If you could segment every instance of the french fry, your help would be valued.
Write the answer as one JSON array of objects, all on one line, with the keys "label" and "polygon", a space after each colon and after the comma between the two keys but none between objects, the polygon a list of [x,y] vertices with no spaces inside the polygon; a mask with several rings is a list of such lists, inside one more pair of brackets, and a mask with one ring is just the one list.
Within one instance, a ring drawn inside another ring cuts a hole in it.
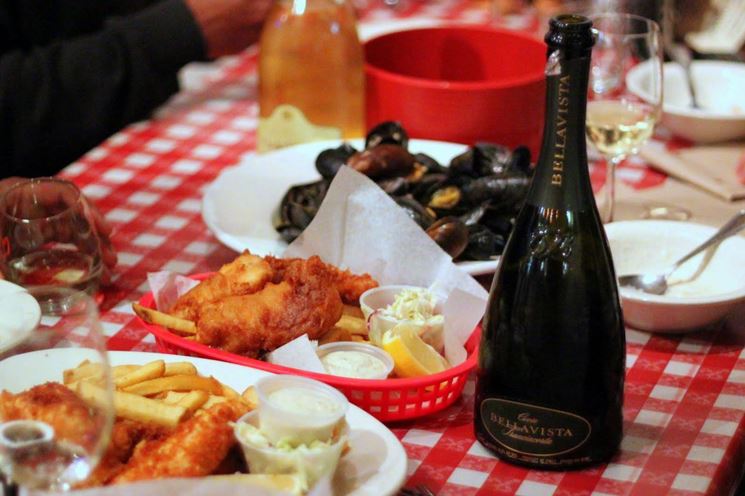
[{"label": "french fry", "polygon": [[352,336],[347,330],[337,326],[334,326],[325,333],[318,338],[319,345],[323,345],[329,343],[341,341],[351,341]]},{"label": "french fry", "polygon": [[208,400],[210,396],[206,391],[198,390],[193,390],[183,396],[176,404],[178,406],[184,407],[189,413],[193,413],[205,404]]},{"label": "french fry", "polygon": [[223,390],[221,384],[213,378],[190,375],[174,375],[176,376],[163,377],[136,383],[123,388],[124,392],[145,396],[150,396],[165,391],[182,391],[203,390],[215,395],[221,395]]},{"label": "french fry", "polygon": [[366,321],[364,319],[355,317],[348,315],[342,315],[335,325],[335,327],[341,328],[345,330],[351,335],[355,335],[368,336],[368,330]]},{"label": "french fry", "polygon": [[228,399],[223,396],[215,395],[210,395],[207,401],[202,405],[202,409],[207,409],[215,405],[216,404],[222,403],[228,401]]},{"label": "french fry", "polygon": [[[170,427],[176,427],[185,416],[187,412],[186,408],[176,405],[172,405],[140,396],[115,390],[113,399],[116,416],[146,423],[153,423]],[[81,398],[101,408],[106,408],[107,393],[104,389],[88,382],[78,382],[77,392]]]},{"label": "french fry", "polygon": [[234,389],[229,386],[225,385],[227,384],[220,383],[222,387],[222,393],[221,395],[227,398],[232,399],[239,399],[240,395]]},{"label": "french fry", "polygon": [[176,404],[188,394],[190,394],[186,392],[170,391],[166,392],[161,400],[169,404]]},{"label": "french fry", "polygon": [[149,324],[158,325],[183,334],[192,335],[196,334],[197,330],[194,322],[169,315],[168,314],[133,303],[133,310],[142,320]]},{"label": "french fry", "polygon": [[250,386],[245,389],[241,396],[244,401],[253,409],[257,408],[259,403],[258,396],[254,387],[255,386]]},{"label": "french fry", "polygon": [[343,315],[359,318],[364,320],[364,315],[362,311],[359,306],[349,305],[344,304],[343,309]]},{"label": "french fry", "polygon": [[115,386],[120,389],[125,389],[130,386],[157,378],[162,377],[165,370],[165,364],[163,360],[156,360],[140,367],[132,371],[115,379],[114,382]]},{"label": "french fry", "polygon": [[63,383],[67,385],[71,383],[90,378],[99,378],[103,377],[103,364],[91,362],[86,360],[79,364],[77,368],[65,370],[63,373]]},{"label": "french fry", "polygon": [[367,342],[369,341],[365,337],[357,335],[352,335],[351,337],[351,341],[356,342]]},{"label": "french fry", "polygon": [[186,375],[197,375],[197,369],[192,363],[188,362],[173,362],[165,364],[165,371],[163,376]]},{"label": "french fry", "polygon": [[112,377],[114,380],[127,374],[132,372],[141,367],[137,365],[119,365],[112,367]]}]

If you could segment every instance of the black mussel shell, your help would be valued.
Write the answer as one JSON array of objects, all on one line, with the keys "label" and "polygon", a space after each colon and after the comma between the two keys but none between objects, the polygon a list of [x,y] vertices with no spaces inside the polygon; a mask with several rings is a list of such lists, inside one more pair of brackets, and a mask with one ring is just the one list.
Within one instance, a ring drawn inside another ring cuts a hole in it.
[{"label": "black mussel shell", "polygon": [[478,177],[478,173],[474,166],[474,148],[469,146],[469,149],[452,159],[449,165],[449,173],[454,177],[463,176]]},{"label": "black mussel shell", "polygon": [[445,251],[453,258],[458,257],[464,250],[469,242],[469,231],[465,224],[455,217],[443,217],[431,225],[426,231],[429,236]]},{"label": "black mussel shell", "polygon": [[310,223],[316,214],[324,198],[328,188],[329,182],[325,180],[322,180],[311,183],[294,186],[287,191],[280,204],[280,222],[276,229],[281,233],[292,227],[302,230],[306,228]]},{"label": "black mussel shell", "polygon": [[392,144],[400,146],[407,149],[409,142],[409,136],[399,121],[386,121],[377,125],[369,131],[366,137],[365,149],[373,148],[381,144]]},{"label": "black mussel shell", "polygon": [[479,176],[496,175],[500,176],[504,175],[509,166],[512,153],[507,147],[490,143],[478,143],[473,146],[474,152],[474,163],[473,167]]},{"label": "black mussel shell", "polygon": [[521,173],[529,177],[532,173],[530,150],[524,146],[519,146],[513,150],[509,165],[509,170]]},{"label": "black mussel shell", "polygon": [[276,228],[282,239],[287,243],[292,243],[304,230],[294,226],[286,225],[281,225]]},{"label": "black mussel shell", "polygon": [[447,173],[447,168],[440,164],[437,160],[430,156],[426,154],[422,153],[416,153],[414,156],[416,162],[424,166],[428,174],[439,173]]},{"label": "black mussel shell", "polygon": [[384,179],[377,182],[378,186],[382,189],[388,194],[392,196],[400,196],[408,193],[410,188],[408,187],[410,186],[409,182],[406,178],[402,177],[393,177],[395,178]]},{"label": "black mussel shell", "polygon": [[321,152],[317,157],[315,163],[316,168],[323,178],[328,179],[332,179],[336,174],[341,166],[345,164],[350,156],[351,156],[358,151],[348,143],[345,142],[338,147],[333,149],[328,149]]},{"label": "black mussel shell", "polygon": [[435,222],[436,218],[433,212],[423,206],[410,195],[404,195],[406,196],[396,197],[393,198],[399,206],[403,208],[406,214],[419,225],[422,229],[426,229]]},{"label": "black mussel shell", "polygon": [[382,144],[372,148],[355,153],[348,158],[346,164],[357,171],[362,173],[375,180],[399,176],[406,176],[415,171],[415,163],[414,156],[401,146],[393,144]]},{"label": "black mussel shell", "polygon": [[486,213],[487,209],[487,204],[483,203],[466,212],[459,217],[464,224],[469,227],[473,226],[479,223]]},{"label": "black mussel shell", "polygon": [[429,199],[434,191],[435,191],[444,185],[448,180],[447,174],[441,173],[427,173],[419,181],[411,184],[411,192],[416,199],[421,203],[424,204],[428,203]]},{"label": "black mussel shell", "polygon": [[506,238],[500,234],[496,234],[486,227],[478,224],[470,227],[469,240],[467,247],[463,252],[461,258],[469,260],[487,260],[492,259],[502,253],[506,242]]},{"label": "black mussel shell", "polygon": [[508,206],[514,204],[521,204],[527,192],[530,183],[530,179],[525,177],[509,177],[487,176],[473,180],[462,188],[464,198],[469,204],[476,205],[489,201],[492,206]]}]

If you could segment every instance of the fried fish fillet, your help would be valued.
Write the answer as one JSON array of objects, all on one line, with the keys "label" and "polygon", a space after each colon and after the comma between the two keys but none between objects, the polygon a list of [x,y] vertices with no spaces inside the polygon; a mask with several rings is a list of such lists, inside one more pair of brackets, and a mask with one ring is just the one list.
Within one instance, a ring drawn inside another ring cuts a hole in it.
[{"label": "fried fish fillet", "polygon": [[106,484],[125,469],[127,463],[133,454],[137,445],[142,442],[155,441],[165,437],[171,432],[168,428],[154,424],[148,424],[136,421],[119,418],[114,424],[109,445],[101,460],[92,473],[86,480],[76,486],[78,489],[101,486]]},{"label": "fried fish fillet", "polygon": [[122,471],[111,480],[113,484],[172,477],[200,477],[209,475],[224,461],[235,441],[232,428],[229,422],[234,422],[248,410],[246,406],[234,401],[227,401],[215,405],[182,423],[167,436],[157,440],[140,442]]},{"label": "fried fish fillet", "polygon": [[208,302],[215,301],[227,296],[251,294],[262,289],[266,283],[272,280],[274,274],[269,264],[263,258],[253,255],[246,251],[231,262],[222,266],[219,271],[203,281],[181,297],[168,313],[178,318],[195,321],[200,306]]},{"label": "fried fish fillet", "polygon": [[[333,276],[333,281],[342,299],[345,304],[355,305],[359,304],[359,297],[367,290],[378,286],[378,283],[367,273],[359,275],[355,274],[348,270],[342,270],[333,265],[323,263]],[[268,256],[264,258],[274,273],[273,282],[278,282],[284,279],[287,269],[293,264],[304,260],[297,258],[291,258],[285,259]]]},{"label": "fried fish fillet", "polygon": [[37,420],[48,424],[54,429],[56,437],[86,448],[91,448],[97,443],[102,424],[105,420],[103,415],[98,415],[98,411],[90,407],[70,389],[59,383],[47,382],[17,394],[13,394],[6,391],[0,392],[0,421],[21,420]]},{"label": "fried fish fillet", "polygon": [[271,351],[299,336],[307,333],[310,339],[316,339],[330,328],[340,319],[343,309],[342,301],[335,284],[336,274],[316,256],[307,260],[297,259],[284,266],[282,282],[267,284],[260,292],[242,296],[232,296],[201,305],[197,320],[197,341],[234,353],[255,357],[264,352]]}]

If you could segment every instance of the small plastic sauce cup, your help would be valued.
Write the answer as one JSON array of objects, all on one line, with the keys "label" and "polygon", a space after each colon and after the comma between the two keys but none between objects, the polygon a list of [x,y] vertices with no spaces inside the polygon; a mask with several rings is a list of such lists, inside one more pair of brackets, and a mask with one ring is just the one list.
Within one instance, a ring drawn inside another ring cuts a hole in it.
[{"label": "small plastic sauce cup", "polygon": [[[397,296],[404,290],[417,290],[428,289],[419,286],[403,285],[387,285],[370,289],[364,292],[360,297],[360,308],[368,324],[369,334],[370,341],[376,344],[381,344],[383,334],[403,321],[389,316],[383,315],[380,311],[393,304]],[[442,325],[437,328],[432,327],[432,332],[436,334],[443,332]],[[435,312],[441,314],[441,304],[439,301],[435,307]]]},{"label": "small plastic sauce cup", "polygon": [[335,352],[349,352],[369,355],[372,359],[380,361],[383,367],[379,374],[374,371],[366,371],[358,369],[347,374],[334,373],[333,370],[326,369],[328,374],[359,379],[386,379],[394,369],[394,362],[391,356],[385,351],[375,346],[369,344],[349,341],[339,341],[318,346],[317,353],[322,362],[324,357]]},{"label": "small plastic sauce cup", "polygon": [[246,414],[235,423],[234,434],[241,446],[245,458],[251,473],[282,474],[301,474],[305,480],[308,487],[312,487],[320,478],[334,473],[348,439],[349,429],[348,425],[344,420],[338,430],[336,438],[326,446],[316,448],[293,451],[282,450],[272,446],[266,447],[258,446],[243,439],[240,433],[242,423],[246,423],[258,428],[259,420],[259,412],[255,410]]},{"label": "small plastic sauce cup", "polygon": [[258,398],[258,420],[260,429],[272,444],[277,444],[280,440],[284,440],[295,446],[302,444],[308,445],[314,441],[328,441],[332,436],[335,428],[344,418],[349,406],[347,398],[334,388],[313,379],[288,375],[276,375],[260,379],[255,386]]}]

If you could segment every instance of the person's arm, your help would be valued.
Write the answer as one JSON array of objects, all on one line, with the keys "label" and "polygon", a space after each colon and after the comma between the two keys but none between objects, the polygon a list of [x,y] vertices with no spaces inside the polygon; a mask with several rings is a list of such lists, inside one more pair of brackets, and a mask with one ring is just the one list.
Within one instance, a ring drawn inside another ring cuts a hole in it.
[{"label": "person's arm", "polygon": [[165,0],[134,15],[109,21],[101,32],[25,52],[16,51],[0,56],[0,178],[15,175],[28,176],[51,175],[125,125],[145,117],[177,90],[177,70],[188,62],[206,57],[206,44],[190,10],[181,0]]},{"label": "person's arm", "polygon": [[0,0],[0,46],[3,50],[14,49],[28,49],[32,47],[45,45],[55,40],[88,34],[101,29],[107,17],[131,14],[155,3],[160,0]]}]

